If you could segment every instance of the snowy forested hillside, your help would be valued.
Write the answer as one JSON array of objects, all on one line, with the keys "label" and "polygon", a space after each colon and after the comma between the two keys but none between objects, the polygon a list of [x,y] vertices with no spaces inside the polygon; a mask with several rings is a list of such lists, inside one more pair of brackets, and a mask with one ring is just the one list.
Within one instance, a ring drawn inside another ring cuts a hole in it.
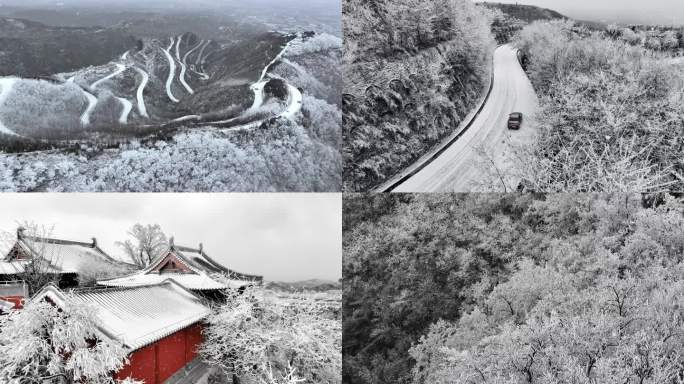
[{"label": "snowy forested hillside", "polygon": [[344,171],[345,189],[351,191],[364,191],[376,186],[389,178],[417,159],[453,131],[476,104],[487,81],[494,41],[491,35],[488,11],[468,0],[443,0],[428,2],[410,0],[394,1],[377,0],[369,1],[350,0],[343,3],[343,19],[345,35],[344,144]]},{"label": "snowy forested hillside", "polygon": [[523,179],[527,180],[531,189],[539,191],[684,191],[684,138],[682,134],[684,123],[684,73],[666,51],[656,51],[641,46],[640,39],[630,28],[623,31],[611,27],[606,31],[592,31],[571,22],[535,22],[524,28],[517,39],[517,44],[529,59],[528,74],[541,100],[541,110],[538,116],[540,135],[535,146],[519,161]]},{"label": "snowy forested hillside", "polygon": [[343,312],[344,352],[343,382],[348,383],[602,383],[677,383],[682,374],[684,333],[681,305],[684,300],[684,200],[667,195],[501,194],[346,195],[344,202]]}]

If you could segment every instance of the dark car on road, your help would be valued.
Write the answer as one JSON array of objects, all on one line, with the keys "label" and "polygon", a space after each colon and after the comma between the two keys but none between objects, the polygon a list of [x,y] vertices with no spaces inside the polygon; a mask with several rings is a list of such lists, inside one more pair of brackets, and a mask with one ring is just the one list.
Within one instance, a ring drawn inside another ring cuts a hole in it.
[{"label": "dark car on road", "polygon": [[522,123],[523,119],[523,114],[519,112],[514,112],[509,115],[507,126],[508,126],[508,129],[519,129]]}]

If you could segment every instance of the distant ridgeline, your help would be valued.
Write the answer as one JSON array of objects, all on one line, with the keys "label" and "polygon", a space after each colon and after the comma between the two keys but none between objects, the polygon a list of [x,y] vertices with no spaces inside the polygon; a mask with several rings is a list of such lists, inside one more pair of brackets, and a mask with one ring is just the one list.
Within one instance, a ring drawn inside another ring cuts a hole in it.
[{"label": "distant ridgeline", "polygon": [[542,20],[567,19],[567,17],[555,11],[548,9],[530,5],[495,3],[478,3],[478,5],[485,7],[495,13],[492,25],[492,31],[498,43],[501,44],[509,42],[512,36],[526,25],[535,21]]},{"label": "distant ridgeline", "polygon": [[484,6],[490,9],[497,9],[510,17],[518,19],[527,23],[539,20],[564,19],[567,19],[567,17],[555,11],[548,9],[530,5],[496,3],[481,3],[480,5]]}]

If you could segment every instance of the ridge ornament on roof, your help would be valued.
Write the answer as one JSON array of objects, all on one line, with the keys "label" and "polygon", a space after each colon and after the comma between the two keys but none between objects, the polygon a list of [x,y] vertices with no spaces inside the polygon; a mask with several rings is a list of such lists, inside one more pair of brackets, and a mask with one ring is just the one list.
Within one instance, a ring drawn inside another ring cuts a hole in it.
[{"label": "ridge ornament on roof", "polygon": [[195,291],[209,291],[216,290],[237,289],[251,285],[260,284],[264,277],[240,273],[227,268],[212,259],[205,253],[201,244],[199,249],[175,245],[172,236],[169,241],[169,248],[152,261],[149,266],[133,274],[118,278],[98,281],[98,285],[117,287],[133,287],[158,283],[166,279],[172,279],[186,288]]},{"label": "ridge ornament on roof", "polygon": [[7,254],[0,256],[0,275],[7,275],[23,273],[23,265],[35,257],[41,257],[48,262],[52,273],[61,274],[79,273],[82,265],[93,260],[115,265],[125,265],[129,263],[114,259],[98,246],[96,238],[93,237],[91,242],[82,242],[26,235],[24,227],[18,227],[16,241]]}]

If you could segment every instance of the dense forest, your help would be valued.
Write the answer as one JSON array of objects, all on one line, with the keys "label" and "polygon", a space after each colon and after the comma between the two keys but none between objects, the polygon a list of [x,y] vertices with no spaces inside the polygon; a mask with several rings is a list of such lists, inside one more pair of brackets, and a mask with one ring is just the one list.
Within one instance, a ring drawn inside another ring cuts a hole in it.
[{"label": "dense forest", "polygon": [[675,384],[684,381],[684,319],[680,308],[684,300],[684,200],[667,195],[517,194],[397,194],[389,195],[348,195],[344,197],[343,254],[343,383],[644,383]]},{"label": "dense forest", "polygon": [[619,36],[610,31],[592,31],[581,25],[568,21],[534,22],[523,29],[516,39],[516,44],[529,59],[528,74],[540,99],[538,119],[540,133],[535,146],[520,159],[521,178],[528,181],[530,189],[538,191],[643,191],[684,190],[683,132],[684,121],[684,75],[681,64],[667,53],[644,47],[638,38],[632,42],[632,29],[621,30]]},{"label": "dense forest", "polygon": [[343,135],[344,177],[345,189],[349,191],[370,190],[390,178],[423,155],[452,132],[475,106],[482,95],[489,78],[491,53],[495,42],[490,31],[490,13],[483,7],[479,7],[469,0],[438,0],[427,2],[416,0],[350,0],[343,2],[343,14],[345,50],[344,56]]}]

